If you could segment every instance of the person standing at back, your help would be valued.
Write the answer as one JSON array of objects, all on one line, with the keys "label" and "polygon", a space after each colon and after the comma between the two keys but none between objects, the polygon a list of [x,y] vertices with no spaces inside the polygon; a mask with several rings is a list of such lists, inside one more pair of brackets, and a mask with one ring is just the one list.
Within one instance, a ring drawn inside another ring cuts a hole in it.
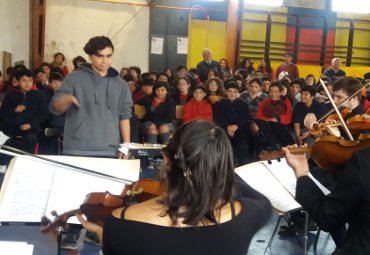
[{"label": "person standing at back", "polygon": [[287,72],[290,78],[293,80],[297,78],[299,78],[299,73],[297,65],[296,65],[292,62],[293,56],[291,53],[285,53],[284,58],[284,63],[279,66],[276,71],[275,75],[275,79],[278,80],[279,80],[279,74],[282,72]]},{"label": "person standing at back", "polygon": [[66,111],[66,119],[64,131],[63,150],[63,154],[87,156],[116,157],[117,151],[112,145],[117,145],[123,142],[130,142],[130,125],[129,120],[131,116],[132,99],[130,91],[126,82],[119,77],[119,72],[111,67],[114,47],[110,39],[104,36],[98,36],[90,39],[87,43],[84,48],[85,53],[88,54],[91,63],[84,63],[80,65],[78,70],[67,76],[59,90],[57,90],[49,106],[50,111],[54,114],[62,114]]},{"label": "person standing at back", "polygon": [[212,69],[216,71],[218,73],[219,77],[222,81],[223,77],[223,75],[220,64],[216,61],[212,59],[212,53],[211,49],[207,48],[204,48],[202,52],[203,60],[197,64],[197,68],[199,71],[200,76],[200,80],[204,83],[208,79],[207,74],[208,76],[208,71]]}]

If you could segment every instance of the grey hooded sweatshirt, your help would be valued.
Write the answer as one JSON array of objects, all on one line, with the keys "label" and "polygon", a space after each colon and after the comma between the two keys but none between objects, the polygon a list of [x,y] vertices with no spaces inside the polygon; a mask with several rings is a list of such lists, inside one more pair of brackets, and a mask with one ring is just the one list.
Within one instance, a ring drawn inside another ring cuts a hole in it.
[{"label": "grey hooded sweatshirt", "polygon": [[117,155],[117,150],[110,145],[117,145],[121,143],[119,124],[120,120],[131,118],[132,106],[132,97],[127,83],[120,78],[118,73],[114,68],[109,68],[107,76],[102,77],[92,69],[90,64],[81,64],[78,70],[68,75],[64,80],[61,87],[54,96],[50,104],[49,108],[52,113],[57,115],[62,113],[57,113],[53,107],[53,102],[59,97],[66,94],[70,94],[76,97],[80,104],[80,108],[72,104],[66,112],[66,120],[64,129],[63,150],[63,154],[86,156],[107,156],[109,157]]}]

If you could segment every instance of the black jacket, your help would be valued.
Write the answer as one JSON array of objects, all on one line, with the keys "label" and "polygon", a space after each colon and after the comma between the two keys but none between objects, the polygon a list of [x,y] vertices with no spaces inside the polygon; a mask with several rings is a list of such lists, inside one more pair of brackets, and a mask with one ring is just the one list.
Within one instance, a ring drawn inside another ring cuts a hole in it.
[{"label": "black jacket", "polygon": [[333,230],[348,223],[349,225],[344,245],[339,255],[357,255],[370,254],[370,163],[369,159],[370,155],[370,147],[362,150],[355,152],[344,168],[340,170],[338,180],[330,195],[325,196],[308,176],[298,177],[296,191],[296,199],[310,215],[322,230],[327,231]]}]

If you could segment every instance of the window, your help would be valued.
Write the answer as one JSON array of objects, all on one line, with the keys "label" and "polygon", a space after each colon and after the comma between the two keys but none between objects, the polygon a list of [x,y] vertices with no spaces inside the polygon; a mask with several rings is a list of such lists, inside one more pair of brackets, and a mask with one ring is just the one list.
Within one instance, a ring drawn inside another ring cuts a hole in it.
[{"label": "window", "polygon": [[359,13],[370,13],[370,1],[366,0],[367,1],[359,0],[344,1],[342,0],[332,0],[332,11],[339,12]]},{"label": "window", "polygon": [[244,3],[247,4],[257,5],[270,6],[282,6],[283,4],[283,0],[244,0]]}]

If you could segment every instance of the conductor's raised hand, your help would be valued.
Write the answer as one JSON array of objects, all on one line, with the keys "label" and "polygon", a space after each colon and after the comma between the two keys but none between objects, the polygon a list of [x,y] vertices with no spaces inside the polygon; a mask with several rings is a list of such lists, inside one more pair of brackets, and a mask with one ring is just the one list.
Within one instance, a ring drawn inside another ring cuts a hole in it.
[{"label": "conductor's raised hand", "polygon": [[288,150],[291,148],[296,148],[299,146],[295,145],[292,145],[282,148],[283,152],[284,150],[286,160],[288,164],[294,171],[297,178],[303,176],[308,175],[309,172],[309,168],[306,156],[305,154],[293,154]]}]

